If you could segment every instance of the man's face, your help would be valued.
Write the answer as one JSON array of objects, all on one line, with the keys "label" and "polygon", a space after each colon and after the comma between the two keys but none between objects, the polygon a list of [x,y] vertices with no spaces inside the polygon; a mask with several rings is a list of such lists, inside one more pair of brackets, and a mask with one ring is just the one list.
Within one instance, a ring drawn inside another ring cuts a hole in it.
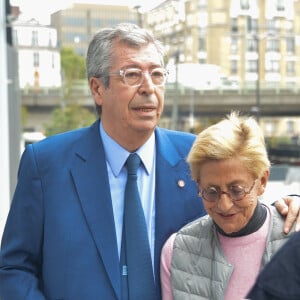
[{"label": "man's face", "polygon": [[[152,133],[159,120],[163,110],[164,100],[164,86],[155,86],[152,81],[148,73],[144,73],[143,81],[140,86],[133,87],[125,84],[122,77],[117,75],[110,76],[110,82],[109,86],[106,90],[101,82],[99,89],[99,95],[94,98],[97,104],[102,105],[102,111],[101,120],[104,127],[105,131],[121,145],[129,150],[136,150],[132,148],[140,147],[139,143],[144,143]],[[116,42],[114,46],[114,50],[113,63],[109,73],[113,73],[130,68],[135,68],[151,72],[154,68],[161,67],[160,57],[153,43],[139,49],[129,47],[125,44]]]}]

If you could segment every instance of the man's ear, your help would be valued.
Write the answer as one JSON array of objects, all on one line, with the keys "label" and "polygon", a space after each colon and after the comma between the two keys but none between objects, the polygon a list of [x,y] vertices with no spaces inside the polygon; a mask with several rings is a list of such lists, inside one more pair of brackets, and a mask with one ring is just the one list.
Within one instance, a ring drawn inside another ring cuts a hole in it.
[{"label": "man's ear", "polygon": [[104,90],[104,86],[101,80],[95,77],[91,77],[89,80],[89,82],[90,90],[95,102],[99,105],[103,104],[102,103],[102,95]]}]

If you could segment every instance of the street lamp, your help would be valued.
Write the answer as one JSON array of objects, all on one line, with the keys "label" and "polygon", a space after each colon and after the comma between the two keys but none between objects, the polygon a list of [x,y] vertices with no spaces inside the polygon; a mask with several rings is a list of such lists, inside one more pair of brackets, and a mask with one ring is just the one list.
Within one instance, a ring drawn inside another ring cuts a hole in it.
[{"label": "street lamp", "polygon": [[261,39],[257,38],[257,64],[256,66],[257,70],[256,87],[256,116],[257,122],[259,122],[260,116],[261,103],[260,98],[260,40]]},{"label": "street lamp", "polygon": [[171,127],[174,131],[175,130],[177,129],[178,117],[178,96],[179,98],[178,91],[178,73],[179,55],[181,54],[177,50],[174,56],[175,64],[175,93],[173,97],[172,117],[172,122]]},{"label": "street lamp", "polygon": [[137,22],[139,27],[143,27],[142,15],[140,10],[141,8],[141,6],[139,5],[137,5],[133,7],[136,11],[137,15]]},{"label": "street lamp", "polygon": [[256,82],[255,93],[256,105],[251,109],[255,114],[257,122],[259,122],[261,110],[260,87],[260,42],[261,38],[257,33],[253,35],[253,39],[254,38],[257,50],[256,69]]},{"label": "street lamp", "polygon": [[195,87],[191,86],[190,91],[190,106],[189,123],[189,131],[192,133],[194,133],[195,122],[194,109],[194,101],[195,103],[194,94],[194,88]]},{"label": "street lamp", "polygon": [[261,41],[269,37],[273,37],[275,33],[270,32],[264,33],[260,35],[256,32],[256,33],[252,35],[255,41],[257,49],[256,70],[257,77],[256,78],[255,97],[256,101],[256,105],[251,109],[255,114],[257,121],[259,122],[261,115],[261,85],[260,87],[261,81],[261,71],[260,73],[261,65]]}]

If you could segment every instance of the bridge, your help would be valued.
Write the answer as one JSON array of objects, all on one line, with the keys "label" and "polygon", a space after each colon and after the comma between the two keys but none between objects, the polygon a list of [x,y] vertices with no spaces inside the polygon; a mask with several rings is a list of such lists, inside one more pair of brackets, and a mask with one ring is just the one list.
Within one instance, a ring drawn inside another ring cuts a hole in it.
[{"label": "bridge", "polygon": [[[193,90],[182,87],[176,88],[173,86],[168,85],[166,89],[165,104],[163,120],[161,125],[168,128],[175,124],[175,129],[184,130],[191,130],[195,129],[189,124],[189,119],[192,113],[194,119],[206,117],[221,117],[229,113],[233,108],[247,114],[253,114],[262,117],[271,117],[300,116],[300,90],[283,88],[270,89],[264,88],[259,91],[259,104],[257,101],[257,89],[239,89]],[[62,89],[25,90],[21,90],[21,100],[23,105],[26,106],[30,114],[31,124],[34,128],[38,123],[40,125],[46,121],[47,115],[50,119],[50,113],[54,108],[71,103],[79,104],[94,112],[94,103],[86,83],[81,85],[77,85],[71,90],[69,100],[64,99]],[[270,147],[268,150],[270,158],[273,162],[300,165],[300,147],[298,143],[297,145],[281,145],[275,148]]]},{"label": "bridge", "polygon": [[168,116],[173,108],[174,103],[178,102],[178,110],[180,114],[187,115],[194,109],[194,116],[222,116],[234,109],[246,113],[255,113],[258,109],[261,116],[300,116],[300,90],[288,89],[279,89],[264,89],[260,90],[259,99],[259,105],[257,102],[257,91],[254,89],[229,89],[207,90],[202,90],[198,91],[194,90],[182,89],[177,91],[173,89],[168,89],[166,93],[165,106],[165,112]]},{"label": "bridge", "polygon": [[[249,114],[259,114],[260,117],[271,116],[300,116],[300,88],[283,88],[279,87],[273,88],[261,88],[258,95],[255,87],[249,88],[225,88],[201,90],[195,90],[180,86],[176,87],[174,85],[168,84],[166,88],[165,99],[164,117],[167,119],[178,118],[188,118],[192,114],[194,118],[206,116],[211,117],[218,117],[223,116],[228,113],[233,109]],[[76,103],[94,111],[94,103],[89,91],[86,81],[81,81],[74,85],[69,94],[68,100],[64,99],[62,89],[21,90],[21,99],[22,103],[27,109],[35,114],[50,111],[54,108],[71,103]]]}]

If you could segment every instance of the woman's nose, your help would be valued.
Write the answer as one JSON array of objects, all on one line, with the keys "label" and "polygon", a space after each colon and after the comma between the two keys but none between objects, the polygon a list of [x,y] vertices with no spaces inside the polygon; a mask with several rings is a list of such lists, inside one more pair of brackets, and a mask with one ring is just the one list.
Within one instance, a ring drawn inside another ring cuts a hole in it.
[{"label": "woman's nose", "polygon": [[234,204],[232,200],[228,194],[224,192],[222,192],[218,201],[217,205],[219,209],[223,212],[225,212],[229,210],[233,205]]}]

